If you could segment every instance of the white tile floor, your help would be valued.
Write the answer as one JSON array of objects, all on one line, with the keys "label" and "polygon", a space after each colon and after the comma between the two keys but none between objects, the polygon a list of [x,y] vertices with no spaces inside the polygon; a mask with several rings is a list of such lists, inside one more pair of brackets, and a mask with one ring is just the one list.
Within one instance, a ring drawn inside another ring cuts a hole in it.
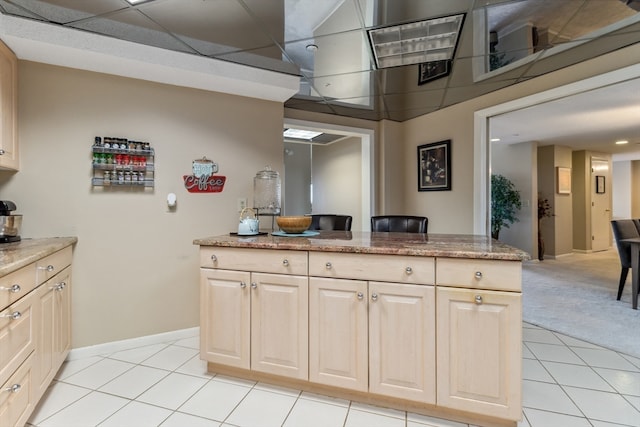
[{"label": "white tile floor", "polygon": [[[225,426],[342,427],[465,427],[459,423],[317,395],[219,375],[207,374],[205,364],[198,358],[198,337],[194,337],[164,344],[155,344],[107,355],[66,362],[29,421],[29,425],[41,427],[85,427],[94,426],[135,427],[152,426],[175,427]],[[518,425],[524,427],[584,427],[640,426],[640,359],[612,351],[525,323],[523,333],[523,421]]]}]

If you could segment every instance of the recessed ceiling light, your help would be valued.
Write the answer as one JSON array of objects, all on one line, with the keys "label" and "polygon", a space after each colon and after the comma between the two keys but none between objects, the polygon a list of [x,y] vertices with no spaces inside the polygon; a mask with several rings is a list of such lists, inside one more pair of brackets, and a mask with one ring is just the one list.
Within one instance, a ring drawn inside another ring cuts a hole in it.
[{"label": "recessed ceiling light", "polygon": [[318,46],[315,44],[308,44],[310,45],[306,45],[306,50],[311,51],[309,52],[314,52],[318,50]]},{"label": "recessed ceiling light", "polygon": [[144,3],[154,1],[152,0],[126,0],[129,4],[134,5],[136,5]]},{"label": "recessed ceiling light", "polygon": [[628,141],[626,140],[619,140],[614,143],[617,145],[621,145],[628,144]]},{"label": "recessed ceiling light", "polygon": [[369,39],[376,62],[377,68],[385,68],[436,61],[452,59],[457,45],[461,28],[465,14],[459,14],[439,18],[368,30]]},{"label": "recessed ceiling light", "polygon": [[312,131],[297,129],[285,129],[283,135],[288,138],[311,140],[316,137],[322,134],[322,132]]},{"label": "recessed ceiling light", "polygon": [[498,142],[502,140],[499,138],[492,138],[491,137],[490,142]]}]

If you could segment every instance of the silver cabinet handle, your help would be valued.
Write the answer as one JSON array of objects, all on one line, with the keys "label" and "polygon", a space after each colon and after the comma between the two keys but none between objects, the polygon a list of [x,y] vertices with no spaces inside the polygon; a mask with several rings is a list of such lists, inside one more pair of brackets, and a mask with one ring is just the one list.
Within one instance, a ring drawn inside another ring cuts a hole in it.
[{"label": "silver cabinet handle", "polygon": [[475,302],[476,304],[481,305],[483,303],[483,299],[481,295],[476,295],[475,298]]},{"label": "silver cabinet handle", "polygon": [[18,393],[21,389],[21,385],[19,384],[15,384],[11,386],[6,388],[5,387],[5,391],[12,393]]},{"label": "silver cabinet handle", "polygon": [[331,262],[327,262],[325,265],[326,269],[328,269],[328,270],[332,268],[332,266]]},{"label": "silver cabinet handle", "polygon": [[359,300],[363,300],[364,296],[362,292],[358,292],[357,295],[357,299]]},{"label": "silver cabinet handle", "polygon": [[378,297],[377,293],[373,293],[371,296],[372,301],[377,301]]},{"label": "silver cabinet handle", "polygon": [[45,267],[38,267],[39,269],[44,270],[48,272],[53,272],[55,269],[56,268],[52,265],[48,265]]},{"label": "silver cabinet handle", "polygon": [[286,259],[284,259],[282,263],[285,267],[289,266],[289,261]]},{"label": "silver cabinet handle", "polygon": [[244,282],[240,282],[240,287],[244,289],[245,287],[246,289],[246,283]]},{"label": "silver cabinet handle", "polygon": [[413,271],[411,267],[406,267],[405,270],[406,274],[408,274],[408,275],[412,274]]},{"label": "silver cabinet handle", "polygon": [[216,263],[218,261],[216,255],[211,255],[211,259],[213,263]]},{"label": "silver cabinet handle", "polygon": [[0,317],[9,318],[12,320],[16,320],[20,318],[21,318],[22,314],[20,313],[22,312],[16,311],[15,312],[7,314],[5,314],[1,316]]},{"label": "silver cabinet handle", "polygon": [[6,151],[4,149],[0,149],[0,155],[2,155],[6,154]]},{"label": "silver cabinet handle", "polygon": [[254,282],[251,283],[251,288],[253,289],[257,289],[257,284]]},{"label": "silver cabinet handle", "polygon": [[61,291],[65,288],[66,284],[65,282],[60,282],[60,283],[54,286],[50,287],[50,289],[52,289],[56,291]]},{"label": "silver cabinet handle", "polygon": [[21,289],[20,285],[16,284],[15,284],[10,287],[0,287],[0,290],[3,290],[8,291],[13,293],[17,293],[21,291]]},{"label": "silver cabinet handle", "polygon": [[479,280],[483,277],[483,275],[481,271],[476,271],[475,273],[475,277],[478,281]]}]

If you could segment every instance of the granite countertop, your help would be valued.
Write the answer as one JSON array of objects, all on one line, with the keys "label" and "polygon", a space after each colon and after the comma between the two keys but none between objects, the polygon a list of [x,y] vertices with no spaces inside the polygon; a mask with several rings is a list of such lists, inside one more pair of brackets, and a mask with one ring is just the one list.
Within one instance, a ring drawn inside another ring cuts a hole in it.
[{"label": "granite countertop", "polygon": [[0,277],[4,276],[17,270],[38,260],[59,250],[76,243],[77,237],[55,237],[53,238],[40,238],[36,239],[24,238],[18,242],[0,244]]},{"label": "granite countertop", "polygon": [[307,237],[280,237],[269,234],[256,236],[243,236],[223,235],[194,239],[193,244],[204,246],[268,249],[300,250],[309,251],[400,255],[505,260],[520,261],[530,259],[529,253],[485,236],[473,235],[398,233],[331,231],[320,231],[319,235]]}]

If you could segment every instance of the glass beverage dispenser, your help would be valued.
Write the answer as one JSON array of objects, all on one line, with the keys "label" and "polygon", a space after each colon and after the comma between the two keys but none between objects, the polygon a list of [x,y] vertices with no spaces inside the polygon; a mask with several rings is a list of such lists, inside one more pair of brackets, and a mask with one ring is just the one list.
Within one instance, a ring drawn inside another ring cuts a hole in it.
[{"label": "glass beverage dispenser", "polygon": [[266,166],[264,170],[258,172],[254,178],[254,193],[253,197],[254,203],[254,207],[259,214],[274,215],[279,215],[281,210],[281,184],[279,172],[272,170],[270,166]]}]

